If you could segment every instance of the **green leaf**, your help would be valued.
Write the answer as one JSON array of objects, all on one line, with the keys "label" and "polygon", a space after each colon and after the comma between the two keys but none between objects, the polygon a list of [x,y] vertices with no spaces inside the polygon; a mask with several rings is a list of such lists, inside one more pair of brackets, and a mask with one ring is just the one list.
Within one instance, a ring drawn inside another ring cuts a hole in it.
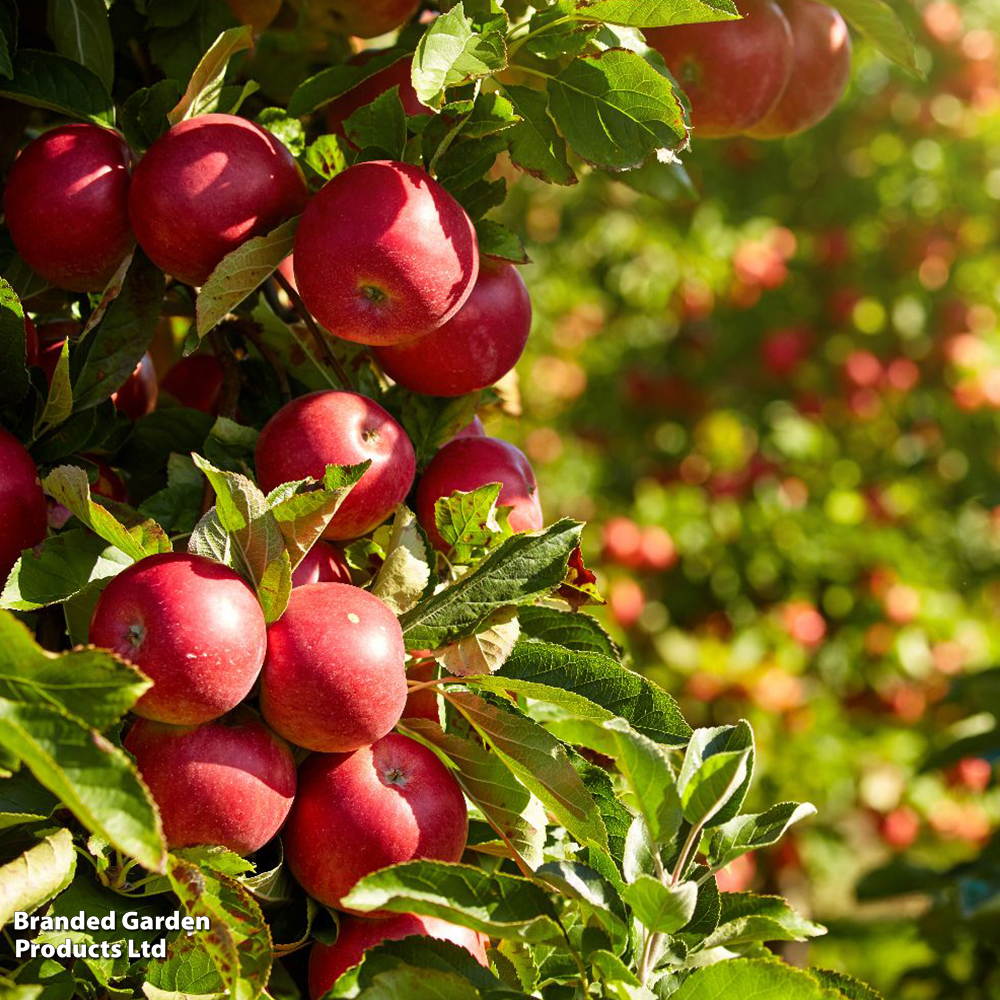
[{"label": "green leaf", "polygon": [[581,653],[596,653],[620,661],[622,652],[594,616],[580,612],[571,612],[543,606],[527,606],[520,610],[519,617],[523,636],[543,643],[555,645]]},{"label": "green leaf", "polygon": [[39,705],[19,704],[0,697],[0,744],[20,758],[42,785],[59,798],[84,826],[152,871],[162,870],[165,854],[159,818],[133,765],[124,752],[98,733],[55,709]]},{"label": "green leaf", "polygon": [[198,866],[172,854],[167,869],[171,885],[187,913],[194,917],[208,917],[209,930],[195,931],[194,938],[212,958],[226,989],[234,1000],[254,1000],[261,995],[268,981],[272,960],[271,935],[259,907],[247,891],[234,879],[202,866]]},{"label": "green leaf", "polygon": [[813,968],[809,970],[811,975],[823,986],[830,990],[836,991],[839,995],[847,1000],[883,1000],[882,996],[873,989],[854,977],[837,971]]},{"label": "green leaf", "polygon": [[498,516],[497,503],[502,487],[502,483],[489,483],[469,492],[456,491],[449,496],[439,498],[434,505],[435,524],[441,537],[448,545],[447,553],[451,562],[460,565],[472,565],[479,561],[494,544],[512,533],[504,516],[502,524]]},{"label": "green leaf", "polygon": [[189,534],[200,519],[203,494],[204,478],[188,455],[171,454],[167,460],[167,486],[149,497],[140,505],[139,510],[142,515],[152,518],[171,534]]},{"label": "green leaf", "polygon": [[692,881],[681,882],[674,886],[666,886],[657,878],[647,875],[640,875],[622,890],[622,897],[638,919],[651,933],[674,934],[690,921],[695,911],[698,892],[698,886]]},{"label": "green leaf", "polygon": [[603,654],[576,652],[546,643],[521,641],[499,671],[491,677],[469,677],[470,685],[497,692],[509,690],[562,707],[572,715],[601,722],[617,717],[623,718],[639,733],[658,743],[670,746],[683,746],[690,738],[691,732],[674,700],[655,683],[629,670]]},{"label": "green leaf", "polygon": [[207,112],[215,110],[229,61],[234,54],[253,47],[252,29],[248,24],[222,31],[197,65],[178,104],[167,115],[171,125]]},{"label": "green leaf", "polygon": [[906,25],[892,6],[884,0],[830,0],[829,6],[839,11],[852,26],[863,35],[886,57],[917,76],[924,77],[917,64],[913,39]]},{"label": "green leaf", "polygon": [[18,31],[18,9],[14,0],[0,0],[0,75],[10,79],[13,75],[13,65],[12,61],[17,49]]},{"label": "green leaf", "polygon": [[577,179],[575,172],[568,164],[565,140],[559,135],[548,111],[548,97],[546,92],[523,86],[504,86],[504,92],[522,121],[513,128],[509,135],[509,154],[512,162],[522,170],[549,183],[568,185],[576,183]]},{"label": "green leaf", "polygon": [[683,788],[682,797],[685,818],[693,825],[707,826],[730,801],[745,781],[748,773],[749,750],[719,753],[707,758]]},{"label": "green leaf", "polygon": [[131,375],[148,347],[158,322],[165,291],[165,276],[145,255],[140,249],[136,247],[119,292],[111,301],[98,324],[80,338],[71,366],[75,407],[77,411],[98,405],[120,388]]},{"label": "green leaf", "polygon": [[312,113],[333,99],[352,89],[369,77],[407,57],[406,51],[397,47],[378,51],[376,55],[362,64],[346,64],[331,66],[310,77],[297,87],[288,102],[288,115],[297,118]]},{"label": "green leaf", "polygon": [[401,966],[376,976],[371,984],[357,995],[357,1000],[397,1000],[401,997],[414,1000],[479,1000],[481,993],[466,979],[451,972]]},{"label": "green leaf", "polygon": [[0,779],[0,830],[38,820],[48,819],[59,805],[58,800],[49,792],[26,770],[22,768],[10,777]]},{"label": "green leaf", "polygon": [[728,0],[637,0],[592,0],[582,6],[580,12],[584,17],[607,23],[635,27],[662,27],[683,24],[733,20],[740,16],[735,5]]},{"label": "green leaf", "polygon": [[486,76],[506,66],[505,18],[492,18],[478,24],[465,13],[463,3],[459,2],[432,22],[418,44],[413,63],[412,82],[420,102],[439,109],[444,102],[446,89]]},{"label": "green leaf", "polygon": [[590,747],[613,759],[628,788],[627,803],[644,817],[652,837],[660,844],[670,844],[679,830],[682,818],[681,804],[675,784],[676,778],[665,748],[632,729],[624,719],[614,718],[601,723],[592,720],[570,719],[550,723],[547,727],[566,741]]},{"label": "green leaf", "polygon": [[592,916],[607,930],[614,948],[621,951],[628,943],[629,931],[626,925],[627,916],[618,893],[597,871],[579,862],[563,860],[548,861],[535,874],[536,878],[553,887],[564,897],[578,903],[586,921]]},{"label": "green leaf", "polygon": [[491,219],[477,219],[475,225],[479,249],[482,255],[509,261],[516,264],[531,263],[520,236]]},{"label": "green leaf", "polygon": [[783,898],[775,896],[763,896],[741,892],[728,892],[721,894],[721,912],[719,926],[705,939],[704,948],[724,947],[730,948],[755,942],[791,941],[803,941],[826,934],[825,928],[801,917]]},{"label": "green leaf", "polygon": [[280,141],[291,152],[294,157],[298,157],[304,153],[306,148],[305,131],[300,120],[289,115],[285,109],[278,107],[267,107],[260,111],[254,120],[266,129]]},{"label": "green leaf", "polygon": [[692,734],[678,778],[678,787],[686,801],[687,787],[692,778],[712,755],[732,751],[748,751],[744,778],[718,812],[713,814],[711,826],[717,826],[737,815],[749,789],[754,767],[754,742],[753,733],[748,723],[742,719],[736,726],[728,726],[699,728]]},{"label": "green leaf", "polygon": [[472,928],[493,938],[522,940],[528,942],[562,941],[562,935],[550,897],[542,887],[526,879],[499,873],[491,874],[479,868],[436,861],[419,860],[386,868],[362,878],[342,901],[346,907],[363,912],[378,910],[434,916],[452,923]]},{"label": "green leaf", "polygon": [[[361,966],[353,977],[361,991],[358,996],[369,996],[369,990],[375,983],[384,988],[390,982],[398,986],[406,980],[394,979],[392,975],[401,970],[418,974],[421,978],[403,993],[392,996],[410,996],[414,988],[418,995],[445,996],[463,996],[451,982],[438,987],[436,977],[443,974],[455,978],[468,990],[480,989],[488,996],[497,994],[510,1000],[528,1000],[520,991],[512,993],[490,970],[485,968],[462,947],[449,941],[438,940],[427,936],[413,936],[397,941],[386,941],[366,952]],[[432,989],[447,988],[447,993],[420,994],[429,987],[422,981],[425,974],[435,984]],[[335,989],[334,995],[345,994],[339,987]]]},{"label": "green leaf", "polygon": [[167,115],[177,104],[181,96],[180,86],[175,79],[159,80],[150,86],[136,90],[127,98],[119,113],[119,122],[130,147],[139,152],[143,152],[171,126]]},{"label": "green leaf", "polygon": [[212,957],[201,942],[192,936],[181,934],[168,941],[166,957],[152,960],[147,967],[142,990],[147,1000],[209,1000],[224,1000],[230,995],[223,989],[223,983]]},{"label": "green leaf", "polygon": [[475,632],[494,611],[506,606],[528,604],[547,594],[560,585],[565,575],[569,557],[578,545],[582,526],[577,522],[565,518],[543,531],[517,534],[504,542],[473,571],[449,587],[422,601],[400,618],[407,649],[435,649]]},{"label": "green leaf", "polygon": [[[150,555],[171,550],[170,540],[161,527],[151,520],[140,521],[128,528],[106,507],[94,502],[91,497],[88,474],[83,468],[72,466],[58,466],[41,482],[45,492],[68,509],[93,532],[136,561]],[[116,510],[128,509],[116,504]]]},{"label": "green leaf", "polygon": [[114,51],[107,9],[104,0],[47,0],[47,30],[55,45],[57,52],[90,69],[110,93],[114,75]]},{"label": "green leaf", "polygon": [[476,98],[471,112],[462,123],[461,134],[464,139],[480,138],[510,129],[519,123],[521,119],[510,100],[501,94],[493,92],[480,92]]},{"label": "green leaf", "polygon": [[222,320],[224,316],[239,305],[274,272],[281,262],[292,252],[295,235],[300,217],[296,216],[264,235],[251,238],[221,260],[200,290],[196,302],[197,329],[198,337],[202,338]]},{"label": "green leaf", "polygon": [[241,474],[218,469],[196,453],[193,457],[195,465],[206,475],[216,494],[216,505],[213,509],[215,521],[203,519],[190,540],[189,550],[213,558],[219,554],[216,545],[205,546],[205,532],[211,532],[214,539],[218,538],[215,525],[222,529],[228,540],[225,563],[238,572],[256,591],[267,622],[275,621],[284,611],[291,588],[291,563],[282,532],[265,496],[251,480]]},{"label": "green leaf", "polygon": [[41,649],[25,626],[12,615],[3,612],[0,616],[0,697],[12,702],[34,704],[53,708],[99,730],[103,730],[121,718],[152,684],[137,669],[111,653],[93,648],[85,648],[58,654]]},{"label": "green leaf", "polygon": [[0,869],[0,926],[11,921],[15,912],[22,911],[30,913],[47,903],[69,885],[75,872],[76,856],[71,832],[66,829],[60,829]]},{"label": "green leaf", "polygon": [[89,69],[63,56],[50,52],[20,48],[14,61],[12,80],[0,80],[0,95],[21,103],[50,110],[74,118],[89,120],[108,127],[113,120],[113,106],[109,92],[99,77]]},{"label": "green leaf", "polygon": [[348,167],[348,160],[340,137],[332,134],[319,136],[305,151],[305,163],[324,181],[331,179]]},{"label": "green leaf", "polygon": [[537,801],[516,778],[501,759],[477,742],[443,731],[438,724],[422,719],[406,719],[403,723],[406,734],[437,750],[446,757],[453,767],[452,773],[467,797],[480,811],[507,846],[519,856],[528,868],[535,869],[542,863],[545,834],[545,815],[542,809],[532,807]]},{"label": "green leaf", "polygon": [[434,561],[434,552],[415,516],[406,506],[400,505],[396,511],[384,550],[384,558],[371,587],[371,592],[389,606],[398,616],[413,607],[427,588],[431,580],[431,567]]},{"label": "green leaf", "polygon": [[65,422],[72,414],[74,405],[73,392],[70,379],[69,356],[70,342],[68,337],[63,342],[49,386],[44,406],[35,424],[33,432],[35,437],[40,437],[49,430]]},{"label": "green leaf", "polygon": [[577,840],[607,850],[607,834],[593,798],[573,766],[564,747],[545,729],[515,709],[492,704],[471,693],[446,690],[444,694],[448,703],[459,711],[525,787],[539,798]]},{"label": "green leaf", "polygon": [[489,396],[490,390],[452,398],[426,396],[413,393],[403,393],[399,412],[400,422],[414,446],[418,471],[423,471],[440,447],[471,422],[478,408]]},{"label": "green leaf", "polygon": [[344,132],[350,141],[359,149],[376,149],[384,152],[389,159],[403,160],[407,138],[406,115],[399,94],[399,87],[395,86],[381,94],[372,102],[359,108],[343,123]]},{"label": "green leaf", "polygon": [[277,487],[267,496],[267,502],[289,553],[292,569],[296,567],[303,557],[320,537],[343,501],[370,466],[370,460],[351,466],[327,465],[322,481],[307,479]]},{"label": "green leaf", "polygon": [[5,278],[0,277],[0,393],[5,402],[12,404],[20,402],[27,394],[30,384],[26,368],[25,341],[26,335],[23,309],[15,291]]},{"label": "green leaf", "polygon": [[579,0],[558,0],[552,4],[534,12],[529,23],[529,33],[522,44],[525,49],[543,59],[558,59],[563,56],[577,56],[586,49],[599,28],[599,24],[583,21],[588,12],[579,9]]},{"label": "green leaf", "polygon": [[739,815],[716,827],[711,838],[709,854],[714,868],[725,867],[738,857],[748,852],[772,845],[780,839],[791,825],[816,813],[815,807],[809,803],[802,804],[787,802],[773,805],[763,813]]},{"label": "green leaf", "polygon": [[723,962],[697,970],[672,995],[671,1000],[718,1000],[722,997],[751,997],[755,1000],[830,1000],[829,994],[811,974],[775,960],[753,959],[738,959]]},{"label": "green leaf", "polygon": [[637,54],[623,49],[609,49],[595,55],[577,58],[549,83],[549,111],[572,148],[587,162],[606,169],[624,170],[641,166],[654,151],[662,149],[676,150],[688,140],[682,110],[669,81]]},{"label": "green leaf", "polygon": [[204,442],[204,451],[208,460],[218,467],[229,471],[238,472],[244,471],[252,465],[256,443],[260,433],[254,428],[243,426],[230,419],[219,416],[216,420]]}]

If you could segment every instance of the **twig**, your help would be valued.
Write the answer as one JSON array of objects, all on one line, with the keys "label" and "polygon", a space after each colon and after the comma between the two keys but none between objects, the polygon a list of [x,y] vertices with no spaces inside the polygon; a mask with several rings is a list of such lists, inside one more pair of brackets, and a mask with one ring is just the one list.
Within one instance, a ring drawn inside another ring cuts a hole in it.
[{"label": "twig", "polygon": [[223,389],[219,409],[219,415],[234,420],[237,411],[240,383],[239,373],[237,363],[230,346],[220,330],[216,328],[209,335],[211,346],[223,370]]},{"label": "twig", "polygon": [[350,377],[328,343],[321,329],[286,276],[276,269],[273,276],[291,301],[295,311],[309,329],[318,348],[327,362],[334,371],[343,388],[347,390],[353,389],[353,384]]}]

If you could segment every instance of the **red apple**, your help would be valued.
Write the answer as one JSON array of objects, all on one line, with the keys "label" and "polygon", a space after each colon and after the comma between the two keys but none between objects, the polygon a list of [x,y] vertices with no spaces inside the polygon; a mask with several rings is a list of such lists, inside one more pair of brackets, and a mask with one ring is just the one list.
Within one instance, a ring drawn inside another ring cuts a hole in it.
[{"label": "red apple", "polygon": [[294,588],[283,616],[268,627],[267,651],[261,676],[260,705],[264,719],[281,735],[306,749],[328,752],[353,751],[386,735],[397,724],[406,701],[405,649],[401,629],[396,616],[380,599],[360,588],[340,583],[315,583]]},{"label": "red apple", "polygon": [[695,137],[724,137],[739,134],[763,119],[777,102],[787,84],[793,64],[791,28],[780,8],[770,0],[740,0],[739,7],[744,20],[689,24],[646,30],[645,34],[650,45],[659,51],[691,103],[691,119]]},{"label": "red apple", "polygon": [[469,829],[464,795],[447,768],[431,750],[400,734],[389,734],[371,746],[366,746],[350,754],[317,754],[309,757],[300,768],[297,796],[283,834],[285,857],[294,876],[308,893],[325,905],[341,907],[341,900],[363,876],[386,866],[421,858],[455,862],[462,857]]},{"label": "red apple", "polygon": [[827,116],[840,99],[849,79],[851,66],[851,41],[845,21],[838,11],[814,0],[784,0],[782,10],[789,23],[792,34],[792,66],[788,83],[777,102],[766,115],[748,130],[748,134],[758,138],[775,138],[794,134],[810,128]]},{"label": "red apple", "polygon": [[41,488],[37,468],[30,454],[12,434],[0,427],[0,577],[4,582],[23,550],[32,548],[45,538],[47,527],[47,508],[45,496]]},{"label": "red apple", "polygon": [[328,945],[317,942],[310,951],[308,973],[310,1000],[319,1000],[346,970],[359,964],[365,952],[383,942],[397,940],[411,936],[426,936],[450,942],[464,948],[483,966],[488,966],[486,951],[488,940],[485,936],[471,929],[451,924],[437,918],[410,914],[395,914],[381,919],[369,919],[347,916],[340,919],[338,935],[334,944]]},{"label": "red apple", "polygon": [[414,448],[399,423],[370,398],[352,392],[320,391],[300,397],[283,406],[264,427],[256,444],[255,461],[258,482],[266,493],[283,483],[311,477],[321,479],[328,464],[340,465],[355,464],[370,460],[372,464],[342,503],[323,534],[326,539],[352,539],[368,533],[384,521],[409,492],[415,473]]},{"label": "red apple", "polygon": [[160,389],[169,394],[181,405],[211,414],[217,414],[223,387],[224,377],[221,364],[214,354],[197,353],[181,359],[173,366],[160,383]]},{"label": "red apple", "polygon": [[385,373],[397,383],[410,391],[436,396],[459,396],[490,386],[514,367],[523,352],[530,331],[532,312],[528,291],[518,270],[508,263],[481,257],[478,278],[471,294],[458,312],[440,328],[418,339],[394,345],[374,348],[373,354]]},{"label": "red apple", "polygon": [[117,410],[131,419],[136,420],[152,412],[155,408],[158,395],[158,386],[155,370],[151,357],[147,351],[142,357],[131,374],[118,391],[110,396]]},{"label": "red apple", "polygon": [[355,342],[380,346],[410,340],[433,332],[454,316],[470,295],[479,270],[478,245],[473,224],[457,201],[439,184],[418,167],[394,161],[361,162],[334,177],[311,200],[302,217],[294,244],[294,271],[299,294],[316,319],[334,335]]},{"label": "red apple", "polygon": [[[403,719],[423,718],[437,723],[441,721],[439,698],[434,687],[427,687],[419,690],[410,691],[407,696],[406,702],[402,715]],[[423,682],[430,681],[435,675],[435,661],[427,659],[411,665],[407,671],[408,680]]]},{"label": "red apple", "polygon": [[31,268],[53,285],[74,291],[100,291],[106,286],[133,244],[128,213],[130,151],[121,136],[110,129],[91,124],[77,123],[51,128],[28,145],[17,158],[7,178],[4,200],[5,219],[17,250]]},{"label": "red apple", "polygon": [[261,608],[253,591],[235,572],[206,558],[186,553],[167,553],[150,556],[127,568],[110,582],[99,598],[90,626],[90,643],[114,651],[134,664],[155,683],[139,700],[133,710],[145,718],[181,725],[194,725],[217,718],[232,709],[250,692],[263,664],[266,642],[266,628]]},{"label": "red apple", "polygon": [[419,6],[418,0],[324,0],[291,0],[292,6],[302,11],[311,25],[321,31],[328,31],[365,38],[373,38],[394,30],[411,18]]},{"label": "red apple", "polygon": [[91,493],[101,496],[118,503],[129,503],[129,497],[127,488],[119,475],[102,459],[92,455],[81,456],[95,466],[97,471],[97,477],[91,485]]},{"label": "red apple", "polygon": [[227,114],[204,114],[179,123],[155,141],[135,169],[129,200],[129,213],[137,241],[154,263],[176,279],[195,286],[203,284],[223,257],[254,236],[264,234],[303,209],[307,195],[303,175],[286,147],[265,129],[245,119]]},{"label": "red apple", "polygon": [[415,508],[418,519],[434,545],[443,551],[448,547],[437,530],[434,514],[435,501],[456,491],[468,492],[490,483],[502,483],[498,505],[511,507],[509,522],[514,531],[534,531],[544,527],[543,517],[534,474],[529,461],[519,449],[505,441],[490,437],[465,437],[453,439],[441,448],[430,463],[418,483]]},{"label": "red apple", "polygon": [[296,567],[292,575],[292,587],[299,587],[307,584],[331,582],[347,584],[352,584],[349,566],[343,553],[332,545],[321,541],[314,544]]},{"label": "red apple", "polygon": [[[412,56],[404,54],[393,63],[367,77],[345,93],[333,99],[327,107],[326,121],[328,131],[334,134],[345,136],[343,124],[355,111],[369,104],[391,88],[398,87],[399,98],[407,115],[432,115],[434,111],[419,101],[411,81]],[[382,55],[382,50],[372,49],[358,53],[349,60],[350,65],[363,66],[372,59]]]},{"label": "red apple", "polygon": [[135,758],[140,772],[158,807],[169,849],[206,845],[220,845],[244,856],[261,848],[277,834],[292,806],[296,785],[295,763],[288,744],[269,730],[252,710],[244,706],[221,718],[198,726],[181,727],[139,718],[129,731],[123,745]]}]

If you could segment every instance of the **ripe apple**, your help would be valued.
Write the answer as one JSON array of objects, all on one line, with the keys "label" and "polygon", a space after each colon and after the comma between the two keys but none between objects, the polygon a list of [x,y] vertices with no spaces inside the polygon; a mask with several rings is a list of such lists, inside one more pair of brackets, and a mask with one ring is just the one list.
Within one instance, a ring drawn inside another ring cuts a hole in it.
[{"label": "ripe apple", "polygon": [[480,266],[475,228],[462,207],[437,181],[415,166],[393,161],[369,161],[356,164],[333,178],[312,198],[304,213],[294,243],[294,271],[299,294],[316,319],[336,336],[359,343],[382,346],[421,337],[439,328],[455,315],[471,293]]},{"label": "ripe apple", "polygon": [[134,243],[128,213],[130,151],[119,133],[94,124],[74,123],[50,129],[29,144],[18,156],[8,176],[3,201],[7,225],[16,248],[28,265],[51,284],[73,291],[100,291],[105,287]]},{"label": "ripe apple", "polygon": [[333,545],[320,541],[312,546],[292,573],[292,588],[308,584],[330,582],[352,584],[350,569],[343,553]]},{"label": "ripe apple", "polygon": [[268,131],[241,117],[215,113],[197,116],[176,125],[154,142],[135,169],[129,200],[129,213],[137,241],[153,262],[180,281],[193,285],[202,285],[223,257],[252,237],[264,234],[302,210],[307,196],[303,175],[286,147]]},{"label": "ripe apple", "polygon": [[397,383],[410,391],[436,396],[458,396],[490,386],[514,367],[523,352],[530,330],[532,313],[529,295],[521,275],[512,264],[481,257],[478,278],[470,295],[458,312],[444,325],[423,337],[403,343],[375,348],[373,354],[385,373]]},{"label": "ripe apple", "polygon": [[748,134],[758,138],[776,138],[794,134],[810,128],[827,116],[840,99],[849,79],[851,66],[851,41],[845,21],[838,11],[814,0],[787,0],[781,8],[791,27],[793,42],[791,75],[778,101],[762,119],[748,129]]},{"label": "ripe apple", "polygon": [[217,414],[224,381],[222,365],[213,354],[197,353],[178,360],[161,381],[160,388],[171,395],[181,405],[211,414]]},{"label": "ripe apple", "polygon": [[320,391],[293,400],[281,408],[264,427],[256,444],[255,461],[258,482],[265,493],[284,483],[310,477],[321,479],[328,464],[347,465],[371,460],[372,464],[345,499],[324,532],[326,539],[352,539],[368,533],[384,521],[409,492],[415,473],[414,447],[398,422],[370,398],[352,392]]},{"label": "ripe apple", "polygon": [[260,33],[266,29],[276,17],[282,5],[282,0],[226,0],[233,15],[241,24],[250,25],[255,35]]},{"label": "ripe apple", "polygon": [[420,858],[456,862],[461,858],[467,840],[468,822],[465,800],[456,780],[433,752],[403,735],[391,734],[350,754],[314,754],[300,766],[297,796],[283,834],[285,857],[294,876],[308,893],[323,904],[342,908],[341,900],[362,877],[380,868]]},{"label": "ripe apple", "polygon": [[419,521],[434,546],[442,550],[449,548],[437,530],[434,514],[435,501],[456,491],[468,492],[490,483],[502,483],[498,505],[512,507],[508,521],[515,532],[540,530],[544,525],[543,517],[534,474],[529,461],[519,449],[505,441],[491,437],[461,437],[453,439],[441,448],[429,464],[417,486],[415,509]]},{"label": "ripe apple", "polygon": [[119,389],[110,396],[117,410],[134,421],[155,410],[158,393],[158,386],[155,370],[151,356],[146,352],[139,361],[132,373]]},{"label": "ripe apple", "polygon": [[[402,715],[403,719],[423,718],[437,723],[441,721],[439,697],[433,686],[418,690],[410,691],[407,696],[406,702]],[[426,659],[411,665],[407,671],[408,679],[421,682],[430,681],[435,675],[435,661],[431,659]]]},{"label": "ripe apple", "polygon": [[[399,97],[406,115],[432,115],[434,111],[419,101],[411,81],[412,56],[402,53],[396,61],[367,77],[347,92],[335,98],[328,104],[326,119],[328,132],[346,137],[343,124],[355,111],[368,104],[393,87],[399,87]],[[356,54],[349,61],[350,65],[362,66],[382,54],[383,50],[371,49]]]},{"label": "ripe apple", "polygon": [[313,583],[294,588],[283,616],[268,627],[266,656],[261,677],[260,704],[265,721],[282,736],[307,749],[326,752],[353,751],[386,735],[397,724],[406,701],[405,649],[401,629],[396,616],[381,600],[363,589],[341,583]]},{"label": "ripe apple", "polygon": [[414,14],[419,6],[419,0],[366,0],[362,3],[357,0],[291,0],[292,7],[303,12],[307,21],[315,30],[355,36],[362,38],[373,38],[397,29]]},{"label": "ripe apple", "polygon": [[32,548],[45,538],[47,527],[47,510],[46,499],[40,485],[37,468],[30,454],[12,434],[0,427],[0,530],[0,577],[4,582],[23,550]]},{"label": "ripe apple", "polygon": [[88,634],[92,644],[114,651],[143,671],[155,684],[132,709],[141,717],[181,725],[194,725],[215,719],[232,709],[250,692],[263,664],[267,635],[263,614],[254,592],[235,572],[202,556],[176,552],[152,555],[127,568],[110,582],[98,600]]},{"label": "ripe apple", "polygon": [[450,942],[464,948],[483,966],[488,966],[486,951],[489,938],[471,929],[451,924],[434,917],[409,914],[393,914],[382,919],[369,919],[347,916],[340,919],[338,935],[334,944],[328,945],[318,942],[313,945],[309,958],[308,979],[311,1000],[317,1000],[330,989],[343,972],[359,964],[365,952],[383,942],[397,940],[411,936],[426,936]]},{"label": "ripe apple", "polygon": [[662,54],[671,72],[690,100],[692,125],[696,137],[725,137],[740,134],[764,118],[779,99],[788,82],[793,63],[791,28],[780,8],[770,0],[740,0],[739,7],[744,19],[736,21],[689,24],[647,30],[645,34],[649,44]]},{"label": "ripe apple", "polygon": [[136,758],[137,766],[157,805],[169,849],[218,844],[242,856],[255,852],[273,838],[286,820],[296,793],[296,767],[289,745],[268,729],[253,710],[243,705],[222,718],[195,726],[175,726],[140,718],[129,731],[122,745]]}]

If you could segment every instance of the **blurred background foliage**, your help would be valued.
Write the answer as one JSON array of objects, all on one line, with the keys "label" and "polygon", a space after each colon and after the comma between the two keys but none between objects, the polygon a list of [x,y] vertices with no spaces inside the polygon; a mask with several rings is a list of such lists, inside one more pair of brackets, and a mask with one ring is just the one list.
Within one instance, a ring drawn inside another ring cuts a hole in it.
[{"label": "blurred background foliage", "polygon": [[910,12],[926,80],[905,77],[858,40],[849,95],[825,124],[781,143],[697,141],[682,161],[691,182],[662,200],[594,174],[570,189],[550,189],[520,177],[507,204],[509,223],[527,233],[534,264],[525,270],[536,312],[533,333],[519,368],[523,415],[497,431],[521,444],[536,466],[548,519],[567,514],[593,521],[587,557],[600,574],[607,622],[643,671],[676,695],[693,726],[751,720],[760,742],[759,804],[808,797],[820,816],[777,849],[729,873],[732,886],[784,892],[832,931],[810,948],[813,963],[841,967],[899,999],[1000,997],[1000,849],[989,842],[1000,818],[994,707],[1000,714],[1000,684],[988,671],[1000,658],[1000,244],[1000,84],[998,78],[1000,3],[934,1]]}]

